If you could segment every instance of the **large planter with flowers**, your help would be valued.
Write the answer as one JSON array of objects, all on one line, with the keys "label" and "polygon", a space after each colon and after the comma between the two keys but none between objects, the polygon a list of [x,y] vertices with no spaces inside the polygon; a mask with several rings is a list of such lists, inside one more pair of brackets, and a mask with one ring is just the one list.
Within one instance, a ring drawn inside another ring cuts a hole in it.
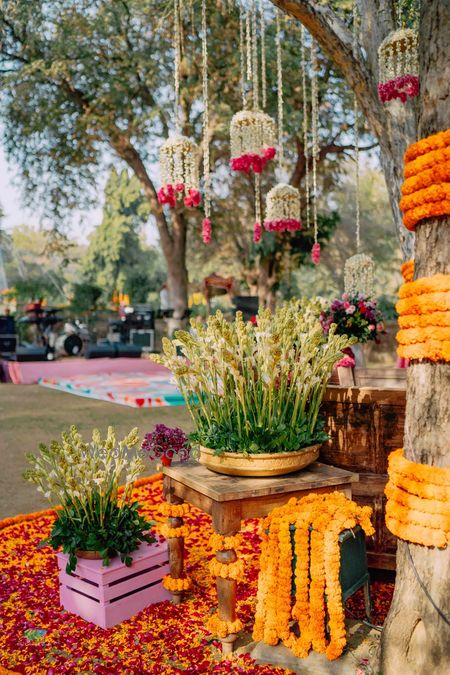
[{"label": "large planter with flowers", "polygon": [[342,355],[341,351],[353,342],[346,337],[336,335],[333,327],[324,335],[319,319],[320,307],[315,303],[304,300],[290,303],[273,314],[268,310],[260,310],[255,323],[244,322],[239,311],[234,322],[228,323],[220,312],[209,318],[205,327],[196,325],[193,333],[178,331],[173,341],[163,340],[164,355],[151,355],[152,359],[168,368],[173,372],[196,426],[190,440],[200,447],[200,461],[212,470],[233,475],[262,476],[292,472],[314,461],[321,443],[327,440],[319,414],[319,409],[327,383],[334,365]]}]

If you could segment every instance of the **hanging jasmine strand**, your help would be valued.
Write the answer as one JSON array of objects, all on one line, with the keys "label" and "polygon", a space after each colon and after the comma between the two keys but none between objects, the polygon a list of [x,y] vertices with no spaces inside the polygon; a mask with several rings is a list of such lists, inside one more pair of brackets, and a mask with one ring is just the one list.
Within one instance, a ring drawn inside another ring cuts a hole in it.
[{"label": "hanging jasmine strand", "polygon": [[207,244],[211,242],[211,227],[210,214],[211,208],[210,185],[210,165],[209,134],[209,103],[208,80],[208,57],[207,34],[206,9],[206,0],[202,0],[202,15],[201,19],[202,23],[202,91],[204,108],[203,115],[203,158],[204,180],[204,209],[205,217],[202,223],[202,235],[204,243]]},{"label": "hanging jasmine strand", "polygon": [[278,163],[280,171],[282,170],[284,162],[283,137],[283,108],[284,104],[283,95],[283,82],[282,63],[281,40],[280,14],[279,10],[276,10],[276,47],[277,69],[278,118]]},{"label": "hanging jasmine strand", "polygon": [[308,140],[308,110],[307,101],[306,78],[306,71],[307,67],[306,60],[305,35],[305,30],[302,24],[301,29],[301,66],[302,88],[303,110],[303,139],[305,163],[305,186],[306,208],[306,226],[308,230],[310,226],[310,186],[309,163]]},{"label": "hanging jasmine strand", "polygon": [[240,65],[240,80],[241,84],[242,106],[244,110],[247,106],[246,93],[246,66],[245,43],[245,18],[243,10],[241,6],[239,17],[239,30],[240,28],[239,37]]},{"label": "hanging jasmine strand", "polygon": [[311,47],[312,87],[311,95],[312,103],[312,121],[311,125],[312,131],[312,174],[313,190],[312,195],[314,238],[314,243],[311,253],[311,257],[314,264],[320,263],[320,245],[318,241],[317,199],[317,177],[318,141],[318,86],[317,82],[318,72],[317,49],[314,39],[312,40]]},{"label": "hanging jasmine strand", "polygon": [[249,9],[247,9],[246,16],[246,61],[247,79],[250,83],[252,80],[252,35],[251,18],[251,14]]},{"label": "hanging jasmine strand", "polygon": [[256,173],[255,174],[254,180],[255,196],[255,219],[253,235],[253,239],[255,243],[259,243],[261,239],[262,233],[262,227],[261,220],[262,222],[261,205],[261,175]]},{"label": "hanging jasmine strand", "polygon": [[181,0],[174,0],[174,32],[175,54],[175,72],[174,76],[175,92],[175,108],[174,112],[175,122],[175,130],[178,135],[180,132],[180,77],[181,55],[181,31],[180,22]]},{"label": "hanging jasmine strand", "polygon": [[253,75],[253,106],[254,110],[259,110],[259,75],[258,52],[257,22],[256,0],[252,0],[251,12],[252,26],[252,57],[253,61],[252,65]]},{"label": "hanging jasmine strand", "polygon": [[262,109],[265,110],[267,103],[267,83],[266,60],[265,30],[265,20],[264,13],[263,0],[260,0],[259,4],[260,22],[260,30],[261,52],[261,75],[262,97]]},{"label": "hanging jasmine strand", "polygon": [[[360,177],[359,154],[358,104],[356,94],[354,94],[354,135],[355,157],[355,174],[356,212],[355,216],[356,224],[356,247],[357,253],[359,253],[360,247]],[[358,18],[356,2],[353,2],[353,41],[352,45],[353,55],[356,57],[358,39]]]}]

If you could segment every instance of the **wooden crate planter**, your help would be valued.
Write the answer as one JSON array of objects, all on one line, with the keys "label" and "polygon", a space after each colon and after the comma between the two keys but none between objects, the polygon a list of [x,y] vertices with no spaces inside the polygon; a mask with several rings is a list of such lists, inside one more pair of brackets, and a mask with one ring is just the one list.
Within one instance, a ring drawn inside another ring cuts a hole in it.
[{"label": "wooden crate planter", "polygon": [[390,451],[403,446],[403,439],[406,399],[405,370],[375,368],[377,369],[355,369],[354,377],[359,386],[346,387],[337,385],[328,387],[322,405],[322,412],[326,420],[326,430],[331,439],[322,447],[320,458],[323,462],[359,473],[359,482],[352,485],[353,498],[361,505],[369,504],[374,510],[373,520],[376,531],[374,537],[367,540],[367,546],[369,567],[395,570],[396,539],[385,527],[385,505],[384,488],[387,481],[387,459]]},{"label": "wooden crate planter", "polygon": [[59,570],[60,592],[60,601],[64,609],[106,629],[130,618],[149,605],[170,599],[170,593],[163,588],[161,581],[163,576],[169,573],[168,551],[167,544],[163,543],[143,544],[132,554],[133,562],[130,567],[125,566],[118,557],[113,559],[108,567],[104,567],[101,560],[91,560],[79,559],[75,571],[70,575],[65,572],[68,556],[62,553],[57,554]]}]

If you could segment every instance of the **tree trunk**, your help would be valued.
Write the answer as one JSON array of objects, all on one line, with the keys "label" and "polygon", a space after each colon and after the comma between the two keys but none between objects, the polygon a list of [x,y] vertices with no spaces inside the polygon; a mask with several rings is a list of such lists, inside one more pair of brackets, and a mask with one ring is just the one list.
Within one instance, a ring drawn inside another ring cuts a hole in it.
[{"label": "tree trunk", "polygon": [[[380,669],[384,675],[435,673],[450,673],[449,627],[434,607],[419,584],[412,564],[434,602],[446,616],[450,619],[450,546],[443,550],[398,541],[397,575],[393,602],[382,633]],[[406,457],[416,462],[443,467],[450,467],[450,363],[414,362],[408,369],[407,398],[404,445]],[[424,137],[448,128],[450,99],[450,71],[447,46],[450,23],[450,0],[428,0],[422,3],[420,41],[427,49],[422,49],[420,66],[421,96],[418,120],[419,137]],[[450,274],[450,217],[425,221],[417,225],[415,253],[415,278],[426,277],[438,273]]]},{"label": "tree trunk", "polygon": [[[261,258],[258,270],[258,290],[259,306],[261,307],[268,308],[274,311],[276,302],[275,291],[275,287],[279,279],[279,262],[273,254],[270,254]],[[281,257],[281,253],[277,252],[276,256]]]}]

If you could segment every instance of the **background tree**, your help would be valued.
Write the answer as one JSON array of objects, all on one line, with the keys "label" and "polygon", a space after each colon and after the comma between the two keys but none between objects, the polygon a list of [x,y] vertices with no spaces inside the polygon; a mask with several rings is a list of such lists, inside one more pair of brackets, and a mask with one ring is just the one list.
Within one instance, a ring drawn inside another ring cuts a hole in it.
[{"label": "background tree", "polygon": [[135,176],[130,176],[125,168],[119,174],[113,167],[106,185],[102,222],[94,231],[90,238],[90,244],[81,265],[81,273],[84,279],[102,290],[104,302],[110,302],[114,291],[128,293],[132,302],[146,302],[149,292],[158,290],[166,275],[162,259],[158,250],[145,244],[143,237],[143,229],[149,218],[149,206],[139,181]]},{"label": "background tree", "polygon": [[[380,145],[382,163],[397,228],[403,244],[404,258],[415,258],[415,279],[439,273],[450,274],[450,218],[428,219],[417,224],[413,257],[412,252],[413,239],[403,226],[398,206],[403,175],[403,156],[408,143],[448,128],[450,96],[450,61],[448,57],[448,28],[450,24],[450,0],[430,0],[421,3],[420,15],[419,53],[421,93],[416,105],[391,104],[384,107],[377,99],[377,49],[381,42],[394,27],[397,4],[390,0],[357,0],[361,22],[361,44],[363,49],[353,56],[351,32],[342,19],[331,8],[313,0],[271,0],[274,4],[292,15],[304,24],[339,68],[353,90]],[[448,624],[450,613],[450,546],[442,551],[398,540],[397,573],[394,599],[382,633],[380,668],[384,675],[403,673],[446,672],[450,667],[448,643]],[[414,461],[441,467],[450,465],[450,367],[446,362],[412,362],[408,371],[404,448],[406,457]]]},{"label": "background tree", "polygon": [[[157,202],[155,165],[160,143],[172,128],[173,102],[172,2],[137,0],[72,0],[41,0],[32,4],[27,0],[3,0],[0,6],[0,85],[6,152],[21,166],[30,202],[43,201],[59,212],[95,201],[96,174],[114,154],[131,169],[140,182],[153,219],[157,226],[168,272],[168,281],[177,318],[184,314],[187,298],[186,239],[190,221],[199,230],[200,217],[183,209],[168,212]],[[237,7],[225,16],[220,3],[208,0],[211,101],[212,156],[219,196],[214,212],[222,214],[222,199],[230,195],[226,209],[234,229],[252,226],[253,216],[243,223],[237,214],[242,204],[234,199],[245,184],[246,199],[251,199],[251,189],[244,179],[233,177],[233,185],[227,187],[229,176],[228,124],[232,114],[241,108],[236,38],[239,32]],[[182,131],[199,139],[201,134],[201,49],[199,37],[199,0],[186,4],[182,27],[184,48],[181,72]],[[299,186],[304,178],[305,158],[301,140],[301,97],[298,31],[285,29],[283,44],[286,90],[286,152],[292,175],[287,172],[286,179]],[[336,158],[351,148],[346,133],[349,124],[343,106],[337,104],[341,78],[327,59],[321,61],[321,101],[320,158],[327,161],[327,182],[335,176]],[[270,271],[287,249],[282,238],[275,238],[275,245],[269,256],[263,251],[261,266],[266,295],[280,279]],[[273,61],[269,65],[268,110],[275,117],[276,103],[275,69]],[[273,25],[268,28],[268,54],[273,53]],[[245,259],[249,245],[236,242],[240,257]],[[221,231],[225,219],[219,216],[215,219],[216,231]],[[267,3],[268,21],[272,13]]]}]

